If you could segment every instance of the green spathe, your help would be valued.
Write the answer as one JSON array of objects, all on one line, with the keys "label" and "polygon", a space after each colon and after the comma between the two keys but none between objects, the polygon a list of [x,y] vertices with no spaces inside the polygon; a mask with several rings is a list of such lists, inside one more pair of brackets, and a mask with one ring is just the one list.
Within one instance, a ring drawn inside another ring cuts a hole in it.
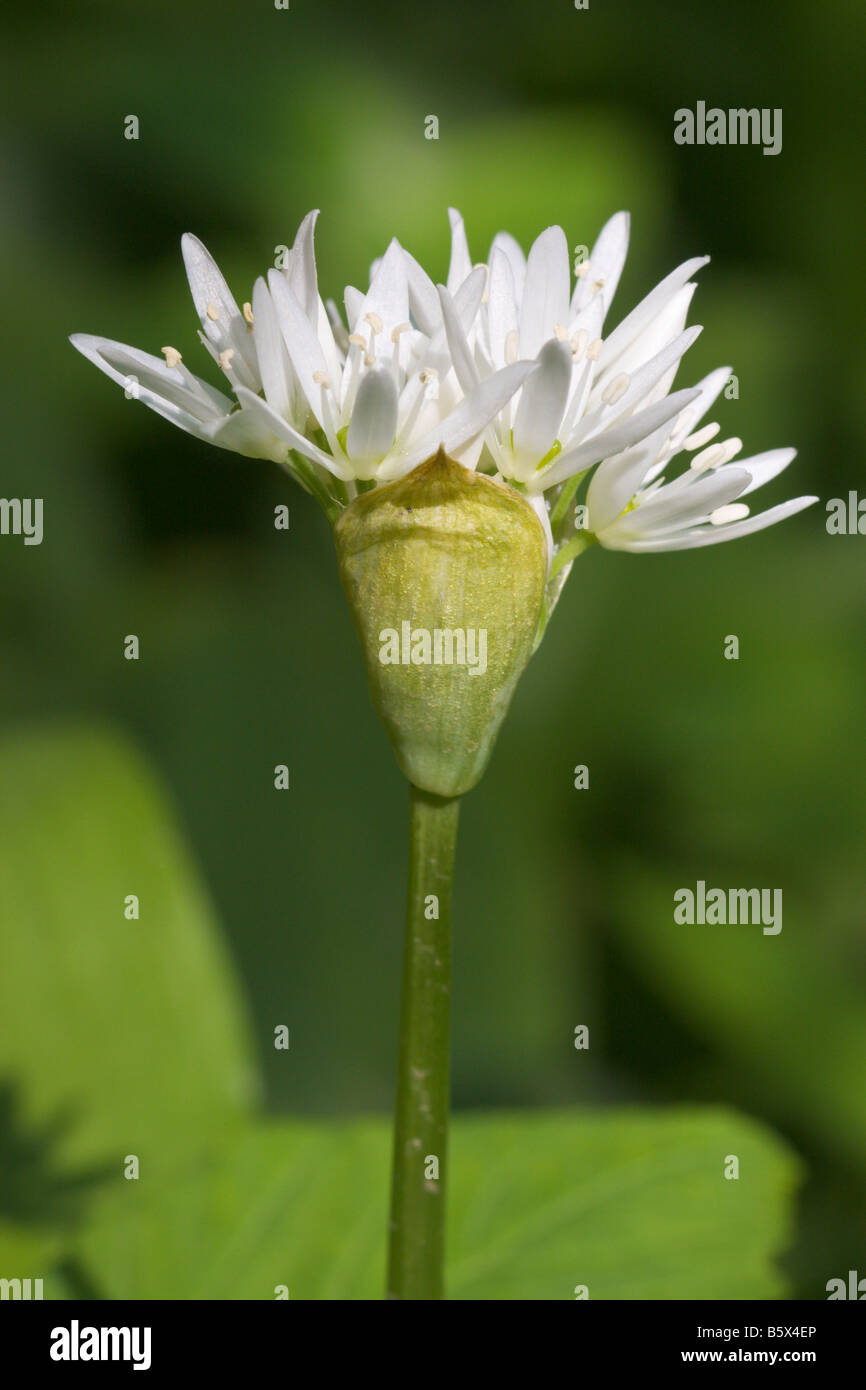
[{"label": "green spathe", "polygon": [[405,775],[420,789],[448,798],[468,791],[481,777],[520,676],[532,652],[542,606],[547,565],[546,539],[538,516],[516,491],[460,466],[441,451],[400,480],[357,497],[339,517],[334,529],[341,578],[362,643],[371,695]]}]

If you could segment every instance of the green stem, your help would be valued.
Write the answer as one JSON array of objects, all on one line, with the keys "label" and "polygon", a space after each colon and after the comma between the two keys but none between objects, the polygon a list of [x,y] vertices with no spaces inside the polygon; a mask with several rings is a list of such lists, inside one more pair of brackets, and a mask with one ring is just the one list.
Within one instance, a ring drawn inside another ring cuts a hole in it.
[{"label": "green stem", "polygon": [[410,785],[410,835],[408,887],[394,1138],[388,1281],[389,1299],[430,1300],[443,1298],[446,1152],[449,1099],[451,952],[451,892],[460,798],[440,798]]}]

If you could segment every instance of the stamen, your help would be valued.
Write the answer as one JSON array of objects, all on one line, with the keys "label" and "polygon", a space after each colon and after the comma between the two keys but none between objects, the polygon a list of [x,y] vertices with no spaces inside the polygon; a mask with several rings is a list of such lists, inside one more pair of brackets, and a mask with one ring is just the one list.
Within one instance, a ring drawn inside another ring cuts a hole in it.
[{"label": "stamen", "polygon": [[411,324],[408,322],[404,322],[395,326],[391,334],[391,339],[392,343],[397,344],[399,337],[405,332],[411,330]]},{"label": "stamen", "polygon": [[312,378],[315,383],[321,385],[326,389],[331,389],[331,381],[328,373],[318,369],[312,373]]},{"label": "stamen", "polygon": [[231,369],[231,361],[235,353],[235,348],[228,348],[219,353],[218,359],[220,367],[227,372]]},{"label": "stamen", "polygon": [[595,281],[592,287],[592,294],[594,295],[600,291],[603,287],[605,282],[603,278],[599,278],[599,279]]},{"label": "stamen", "polygon": [[419,374],[419,380],[424,384],[425,388],[424,394],[427,399],[437,400],[439,391],[439,372],[434,368],[430,367],[426,367]]},{"label": "stamen", "polygon": [[219,308],[214,302],[208,302],[206,309],[206,316],[212,321],[217,321],[219,317]]},{"label": "stamen", "polygon": [[714,444],[698,453],[691,461],[690,468],[696,472],[702,472],[717,467],[724,459],[724,450],[721,444]]},{"label": "stamen", "polygon": [[374,335],[380,333],[383,329],[383,322],[379,315],[371,311],[365,315],[365,321],[371,326]]},{"label": "stamen", "polygon": [[726,463],[733,459],[743,446],[741,438],[733,437],[721,446],[724,451],[724,462]]},{"label": "stamen", "polygon": [[348,340],[349,342],[362,348],[366,349],[367,345],[366,339],[360,334],[356,332],[348,334]]},{"label": "stamen", "polygon": [[742,440],[736,437],[732,438],[724,442],[714,444],[697,455],[691,462],[690,468],[695,471],[705,471],[710,468],[715,468],[732,460],[742,447]]},{"label": "stamen", "polygon": [[176,367],[182,362],[182,357],[179,351],[173,347],[169,346],[165,346],[160,349],[166,360],[166,366],[171,369]]},{"label": "stamen", "polygon": [[588,259],[576,265],[575,272],[575,278],[579,280],[584,279],[589,272],[591,267],[591,261]]},{"label": "stamen", "polygon": [[598,360],[603,345],[601,338],[596,338],[589,345],[586,351],[586,355],[589,360]]},{"label": "stamen", "polygon": [[748,505],[740,503],[732,503],[717,509],[711,513],[709,519],[711,524],[715,526],[721,526],[728,523],[744,519],[749,515],[750,509]]},{"label": "stamen", "polygon": [[247,325],[248,331],[251,331],[254,325],[254,317],[251,304],[250,302],[244,302],[242,309],[243,316]]},{"label": "stamen", "polygon": [[506,336],[504,350],[506,363],[510,365],[514,363],[518,360],[519,345],[519,336],[517,330],[511,329]]},{"label": "stamen", "polygon": [[575,358],[579,358],[583,352],[588,342],[588,333],[585,329],[581,329],[570,341]]},{"label": "stamen", "polygon": [[716,422],[707,425],[695,433],[688,436],[684,441],[682,446],[685,450],[690,451],[700,448],[709,442],[719,431],[720,425]]},{"label": "stamen", "polygon": [[613,405],[622,397],[627,390],[630,384],[630,378],[628,374],[622,373],[609,383],[602,394],[602,402],[608,405]]},{"label": "stamen", "polygon": [[564,326],[558,321],[554,326],[554,334],[557,340],[562,341],[567,340],[567,332]]}]

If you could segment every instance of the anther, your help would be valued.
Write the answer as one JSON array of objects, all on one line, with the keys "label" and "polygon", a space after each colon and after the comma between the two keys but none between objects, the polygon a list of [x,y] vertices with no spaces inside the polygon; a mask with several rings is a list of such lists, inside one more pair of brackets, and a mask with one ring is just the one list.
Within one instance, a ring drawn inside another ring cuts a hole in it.
[{"label": "anther", "polygon": [[748,517],[750,510],[746,504],[734,503],[719,508],[711,513],[709,519],[711,524],[715,526],[721,526],[731,522],[739,521]]},{"label": "anther", "polygon": [[706,444],[719,432],[720,426],[717,422],[706,425],[700,430],[688,436],[684,441],[682,447],[686,450],[690,452],[701,447]]},{"label": "anther", "polygon": [[182,359],[180,352],[172,346],[165,346],[160,349],[166,360],[166,366],[169,368],[175,368],[181,363]]},{"label": "anther", "polygon": [[724,460],[724,448],[717,443],[701,451],[691,460],[690,467],[694,472],[702,472],[716,467]]},{"label": "anther", "polygon": [[630,384],[630,378],[628,374],[622,373],[607,385],[602,394],[602,402],[608,405],[613,405],[622,397],[627,390]]},{"label": "anther", "polygon": [[212,321],[217,321],[219,317],[219,308],[214,302],[208,302],[206,309],[206,316]]}]

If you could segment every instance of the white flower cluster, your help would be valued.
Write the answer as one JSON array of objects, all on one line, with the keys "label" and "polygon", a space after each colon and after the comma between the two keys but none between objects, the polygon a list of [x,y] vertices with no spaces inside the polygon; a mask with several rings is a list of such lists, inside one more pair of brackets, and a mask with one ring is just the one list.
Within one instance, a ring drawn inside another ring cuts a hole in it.
[{"label": "white flower cluster", "polygon": [[[755,516],[738,500],[782,471],[796,451],[781,448],[734,462],[742,441],[718,439],[718,424],[701,424],[731,374],[722,366],[690,389],[671,391],[680,360],[701,330],[685,327],[696,272],[708,258],[690,259],[673,271],[607,334],[604,326],[628,250],[629,217],[622,212],[609,219],[573,284],[568,244],[559,226],[542,231],[526,256],[510,234],[495,236],[487,263],[472,265],[462,218],[451,209],[452,247],[447,282],[437,286],[396,239],[372,268],[367,292],[346,288],[345,319],[319,293],[313,238],[317,212],[305,216],[285,263],[255,282],[251,299],[239,308],[216,264],[197,237],[184,235],[182,251],[204,343],[234,395],[226,395],[190,372],[175,347],[163,347],[161,358],[98,336],[75,334],[72,343],[115,381],[182,429],[228,450],[281,463],[334,515],[359,492],[405,475],[442,447],[467,469],[477,469],[521,491],[540,516],[561,583],[576,552],[594,540],[609,548],[644,552],[688,548],[742,536],[793,514],[817,499],[801,496]],[[577,538],[568,528],[579,484],[592,471],[585,494],[586,528]],[[663,473],[683,450],[689,464],[668,482]]]}]

